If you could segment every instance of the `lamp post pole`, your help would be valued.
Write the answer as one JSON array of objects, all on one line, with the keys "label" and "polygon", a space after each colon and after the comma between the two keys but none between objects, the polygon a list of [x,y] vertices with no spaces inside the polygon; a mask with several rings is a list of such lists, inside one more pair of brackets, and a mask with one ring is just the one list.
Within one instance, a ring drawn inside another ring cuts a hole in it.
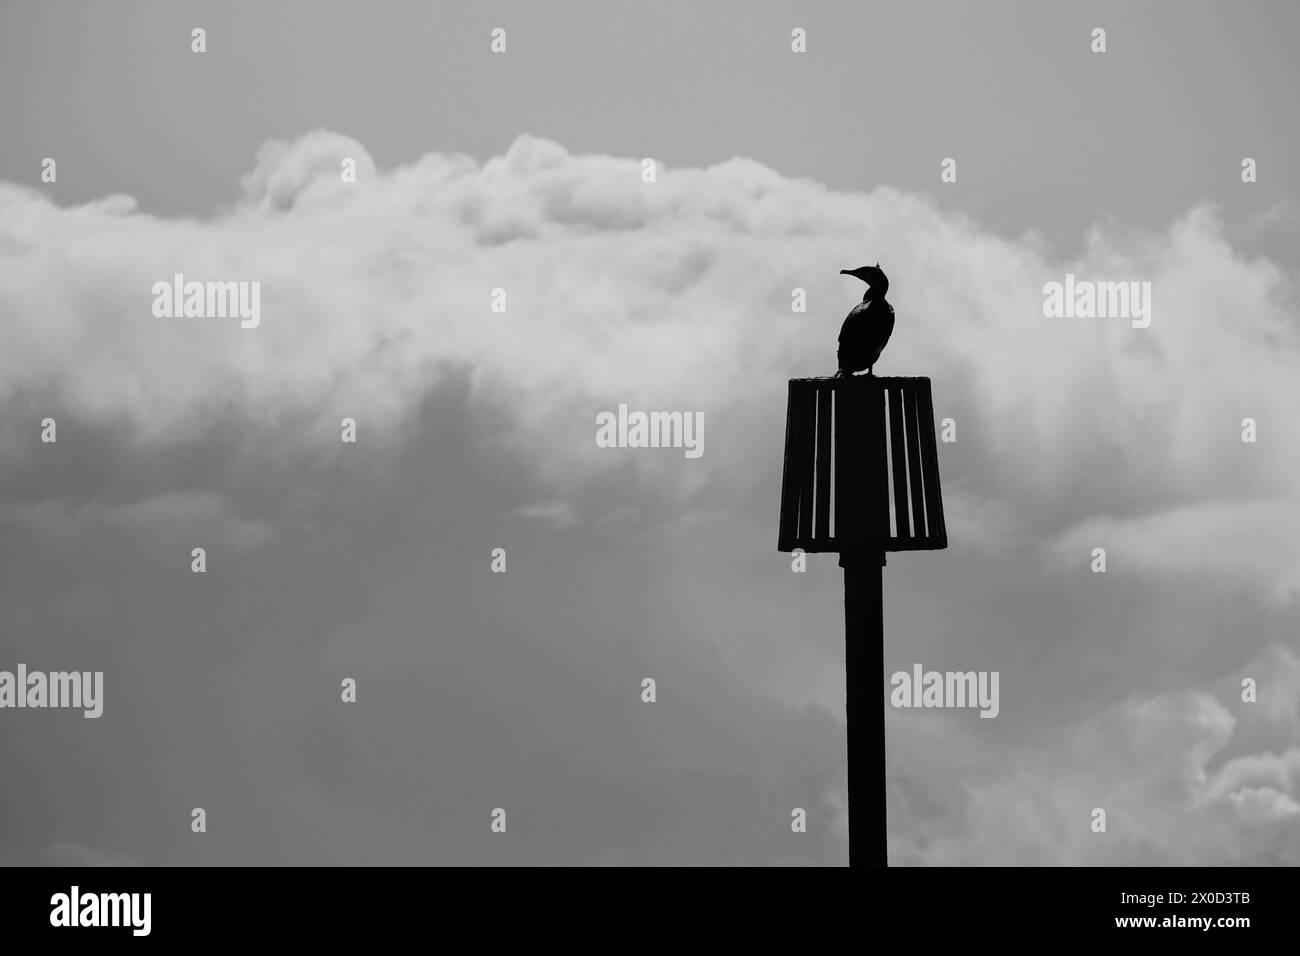
[{"label": "lamp post pole", "polygon": [[882,586],[883,571],[888,551],[940,550],[947,547],[928,378],[883,378],[865,376],[790,380],[779,546],[782,551],[839,552],[844,579],[849,856],[851,866],[887,866],[885,691]]}]

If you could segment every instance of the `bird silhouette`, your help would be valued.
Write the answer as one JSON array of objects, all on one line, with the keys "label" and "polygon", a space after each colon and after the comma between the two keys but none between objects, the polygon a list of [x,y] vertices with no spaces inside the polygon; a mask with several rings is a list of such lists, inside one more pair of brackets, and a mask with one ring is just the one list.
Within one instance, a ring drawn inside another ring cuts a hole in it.
[{"label": "bird silhouette", "polygon": [[864,369],[870,374],[893,331],[895,320],[894,310],[884,297],[890,283],[878,263],[874,266],[864,266],[854,270],[841,270],[841,274],[853,276],[869,284],[863,300],[852,309],[843,323],[839,337],[838,361],[839,369],[835,376],[851,375]]}]

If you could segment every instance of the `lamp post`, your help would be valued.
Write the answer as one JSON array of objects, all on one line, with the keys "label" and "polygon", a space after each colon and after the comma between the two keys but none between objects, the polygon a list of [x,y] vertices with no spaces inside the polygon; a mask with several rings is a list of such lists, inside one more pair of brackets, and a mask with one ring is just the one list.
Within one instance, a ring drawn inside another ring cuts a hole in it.
[{"label": "lamp post", "polygon": [[850,865],[887,866],[882,577],[888,551],[933,550],[947,548],[937,459],[930,380],[922,377],[881,377],[867,376],[790,379],[778,549],[782,551],[838,552],[845,582],[846,694]]}]

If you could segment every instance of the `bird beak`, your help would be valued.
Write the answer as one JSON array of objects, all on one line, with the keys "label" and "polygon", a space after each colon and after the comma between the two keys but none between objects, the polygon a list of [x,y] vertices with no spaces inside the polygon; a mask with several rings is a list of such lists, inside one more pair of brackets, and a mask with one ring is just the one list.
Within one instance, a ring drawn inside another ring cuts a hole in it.
[{"label": "bird beak", "polygon": [[849,270],[840,270],[840,274],[847,274],[852,275],[853,273]]}]

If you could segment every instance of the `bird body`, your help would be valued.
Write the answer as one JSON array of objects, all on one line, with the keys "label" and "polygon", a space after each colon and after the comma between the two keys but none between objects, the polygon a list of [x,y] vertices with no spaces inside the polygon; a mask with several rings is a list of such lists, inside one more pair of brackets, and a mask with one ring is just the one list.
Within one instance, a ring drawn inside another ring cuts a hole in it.
[{"label": "bird body", "polygon": [[876,267],[866,266],[856,270],[842,270],[841,274],[853,275],[870,285],[862,301],[851,310],[840,329],[838,354],[839,375],[848,375],[864,370],[871,374],[873,366],[879,358],[891,335],[895,324],[894,310],[885,298],[889,281],[877,263]]}]

